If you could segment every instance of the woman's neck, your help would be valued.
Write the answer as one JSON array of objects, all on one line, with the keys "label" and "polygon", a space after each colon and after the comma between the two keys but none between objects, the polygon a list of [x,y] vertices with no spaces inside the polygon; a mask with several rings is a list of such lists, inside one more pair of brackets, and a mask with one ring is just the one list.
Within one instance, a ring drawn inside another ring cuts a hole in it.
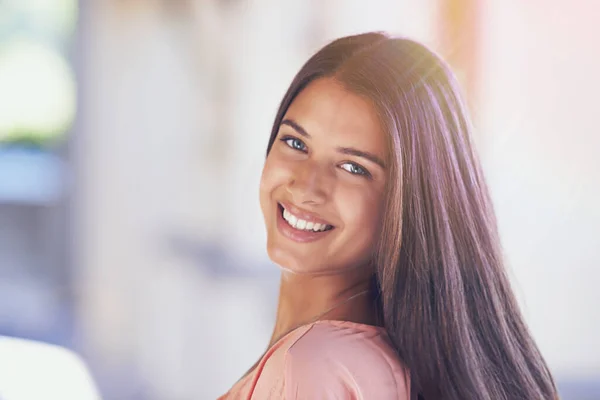
[{"label": "woman's neck", "polygon": [[299,327],[321,319],[334,320],[342,320],[373,325],[377,324],[376,312],[371,290],[371,277],[360,277],[352,279],[346,276],[302,276],[283,271],[282,275],[276,321],[269,347],[286,334]]}]

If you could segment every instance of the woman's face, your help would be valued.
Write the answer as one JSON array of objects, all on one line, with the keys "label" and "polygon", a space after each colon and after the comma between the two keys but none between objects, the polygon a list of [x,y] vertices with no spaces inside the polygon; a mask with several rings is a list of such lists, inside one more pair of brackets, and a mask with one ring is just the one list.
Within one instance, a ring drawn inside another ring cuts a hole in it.
[{"label": "woman's face", "polygon": [[334,273],[365,265],[370,261],[375,242],[378,238],[386,177],[386,140],[374,108],[368,101],[349,91],[332,78],[323,78],[312,82],[293,101],[284,117],[263,169],[260,188],[260,200],[267,231],[267,250],[272,261],[289,271],[300,273]]}]

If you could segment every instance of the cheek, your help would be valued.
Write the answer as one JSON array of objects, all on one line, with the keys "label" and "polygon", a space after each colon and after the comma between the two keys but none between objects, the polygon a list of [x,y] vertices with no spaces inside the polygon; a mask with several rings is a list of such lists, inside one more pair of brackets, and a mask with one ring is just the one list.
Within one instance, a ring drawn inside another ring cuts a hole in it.
[{"label": "cheek", "polygon": [[362,237],[364,241],[372,242],[380,224],[380,212],[382,205],[382,196],[380,192],[372,189],[362,188],[354,190],[347,190],[338,197],[338,207],[346,228],[355,238]]},{"label": "cheek", "polygon": [[281,189],[289,179],[290,174],[290,170],[283,161],[279,160],[272,152],[267,158],[262,173],[260,183],[260,198],[261,206],[264,212],[266,207],[270,204],[272,194],[276,191]]}]

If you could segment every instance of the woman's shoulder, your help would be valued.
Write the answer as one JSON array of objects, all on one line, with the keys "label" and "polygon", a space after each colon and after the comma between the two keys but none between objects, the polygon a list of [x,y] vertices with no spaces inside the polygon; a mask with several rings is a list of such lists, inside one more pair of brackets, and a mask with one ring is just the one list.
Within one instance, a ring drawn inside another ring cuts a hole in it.
[{"label": "woman's shoulder", "polygon": [[[294,341],[287,350],[285,360],[285,373],[286,391],[291,398],[304,398],[304,395],[318,396],[327,393],[361,394],[368,398],[389,399],[410,399],[410,381],[408,371],[398,359],[387,334],[383,328],[343,321],[320,321],[308,326]],[[303,392],[303,396],[298,396],[298,392]]]},{"label": "woman's shoulder", "polygon": [[378,369],[386,370],[391,373],[405,373],[406,369],[398,358],[385,329],[380,327],[346,321],[327,320],[314,322],[308,326],[297,336],[293,340],[287,350],[287,359],[295,361],[299,363],[305,361],[312,364],[322,362],[335,362],[339,364],[344,361],[346,367],[350,366],[361,369],[367,365],[369,370]]},{"label": "woman's shoulder", "polygon": [[288,349],[288,354],[301,353],[306,356],[313,354],[330,355],[342,352],[344,354],[360,352],[360,355],[371,356],[379,355],[384,358],[395,358],[395,354],[385,328],[346,321],[324,320],[308,325],[294,338]]}]

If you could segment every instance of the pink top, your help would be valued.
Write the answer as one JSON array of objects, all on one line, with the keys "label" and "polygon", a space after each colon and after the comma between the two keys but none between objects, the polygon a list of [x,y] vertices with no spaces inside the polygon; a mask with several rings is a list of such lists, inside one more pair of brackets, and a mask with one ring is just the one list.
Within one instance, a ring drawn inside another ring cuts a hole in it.
[{"label": "pink top", "polygon": [[234,385],[232,389],[217,400],[242,400],[284,399],[289,400],[312,399],[345,399],[410,400],[410,381],[408,372],[398,359],[392,347],[385,329],[353,322],[326,320],[303,326],[289,333],[273,345],[262,358],[255,369]]}]

